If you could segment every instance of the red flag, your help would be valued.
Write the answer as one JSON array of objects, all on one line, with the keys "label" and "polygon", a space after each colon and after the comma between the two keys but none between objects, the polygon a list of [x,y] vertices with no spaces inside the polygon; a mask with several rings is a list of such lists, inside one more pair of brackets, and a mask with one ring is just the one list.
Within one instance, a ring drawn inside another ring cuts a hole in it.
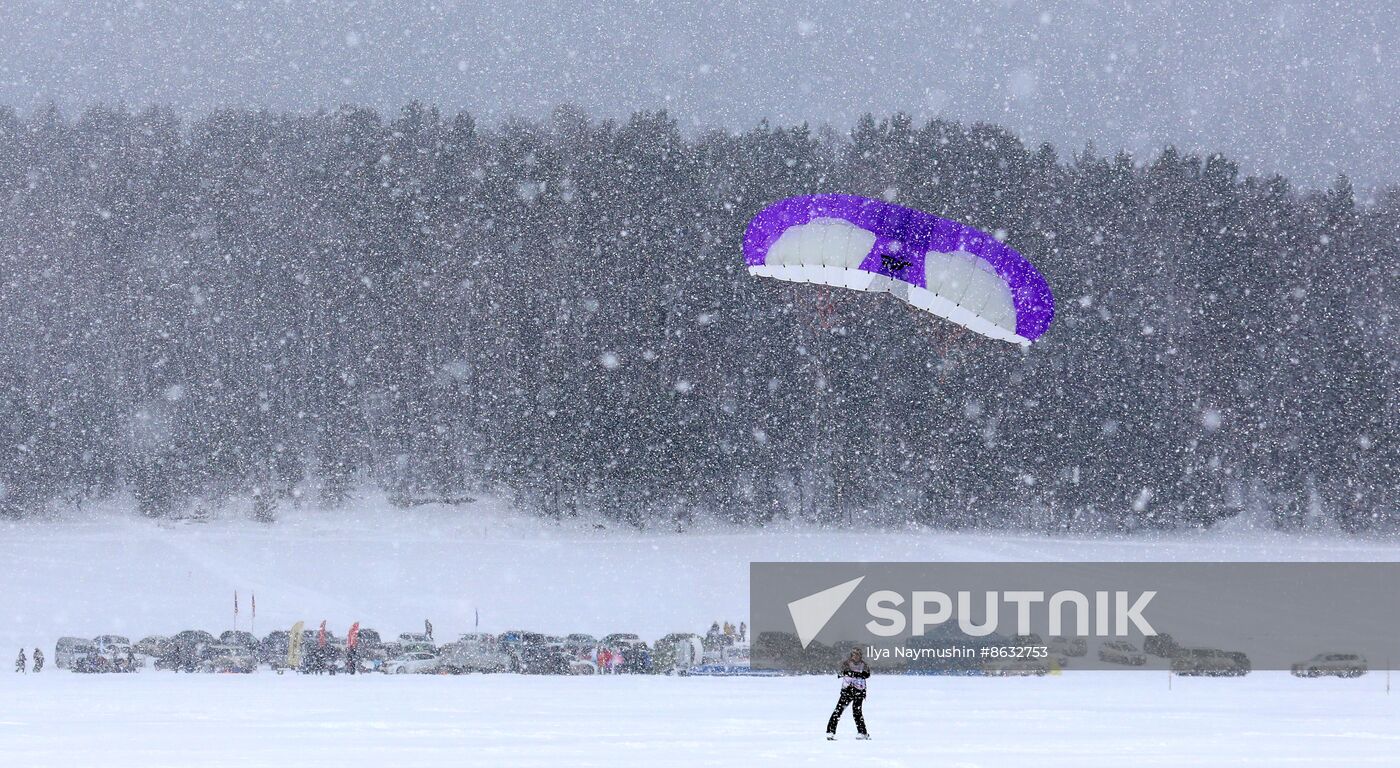
[{"label": "red flag", "polygon": [[326,643],[326,622],[324,619],[321,623],[317,638],[317,643],[319,647],[324,647]]},{"label": "red flag", "polygon": [[359,629],[359,623],[355,622],[350,628],[347,635],[347,646],[352,649],[355,647],[357,642]]}]

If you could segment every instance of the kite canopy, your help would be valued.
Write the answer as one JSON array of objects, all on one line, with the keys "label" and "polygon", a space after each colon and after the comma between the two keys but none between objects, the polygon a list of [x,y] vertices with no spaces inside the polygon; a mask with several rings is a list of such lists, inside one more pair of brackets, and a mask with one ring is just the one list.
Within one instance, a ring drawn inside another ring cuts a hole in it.
[{"label": "kite canopy", "polygon": [[814,283],[872,292],[887,292],[915,307],[950,320],[988,337],[1028,345],[1043,334],[1054,316],[1054,302],[1046,280],[1024,257],[992,236],[975,228],[888,202],[848,195],[824,194],[788,198],[768,206],[752,219],[744,238],[745,260],[751,274],[795,282]]}]

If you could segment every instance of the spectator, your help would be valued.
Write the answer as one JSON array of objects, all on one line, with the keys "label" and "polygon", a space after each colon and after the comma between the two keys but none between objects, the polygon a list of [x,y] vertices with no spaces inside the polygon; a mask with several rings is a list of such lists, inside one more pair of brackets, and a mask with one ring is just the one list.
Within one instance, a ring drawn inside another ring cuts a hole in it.
[{"label": "spectator", "polygon": [[41,672],[44,662],[44,656],[41,650],[36,647],[33,652],[33,671],[37,673]]},{"label": "spectator", "polygon": [[21,647],[16,662],[15,671],[18,673],[23,673],[27,672],[27,659],[22,648]]}]

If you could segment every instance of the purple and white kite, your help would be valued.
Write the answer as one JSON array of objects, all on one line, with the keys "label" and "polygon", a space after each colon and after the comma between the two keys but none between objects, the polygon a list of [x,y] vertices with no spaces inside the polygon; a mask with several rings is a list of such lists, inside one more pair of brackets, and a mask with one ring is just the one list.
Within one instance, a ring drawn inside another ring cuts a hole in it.
[{"label": "purple and white kite", "polygon": [[969,226],[884,201],[840,194],[824,194],[786,198],[763,209],[751,222],[744,237],[745,260],[750,274],[795,282],[820,284],[872,292],[887,292],[917,308],[953,321],[987,337],[1028,345],[1044,333],[1054,316],[1054,302],[1046,280],[1024,257],[989,234]]}]

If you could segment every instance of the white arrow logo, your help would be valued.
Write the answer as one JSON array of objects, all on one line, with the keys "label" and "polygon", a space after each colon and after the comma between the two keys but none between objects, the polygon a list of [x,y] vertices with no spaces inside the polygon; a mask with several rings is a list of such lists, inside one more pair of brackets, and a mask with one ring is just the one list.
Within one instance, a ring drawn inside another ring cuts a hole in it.
[{"label": "white arrow logo", "polygon": [[788,603],[788,608],[802,647],[806,648],[821,631],[863,580],[863,576]]}]

